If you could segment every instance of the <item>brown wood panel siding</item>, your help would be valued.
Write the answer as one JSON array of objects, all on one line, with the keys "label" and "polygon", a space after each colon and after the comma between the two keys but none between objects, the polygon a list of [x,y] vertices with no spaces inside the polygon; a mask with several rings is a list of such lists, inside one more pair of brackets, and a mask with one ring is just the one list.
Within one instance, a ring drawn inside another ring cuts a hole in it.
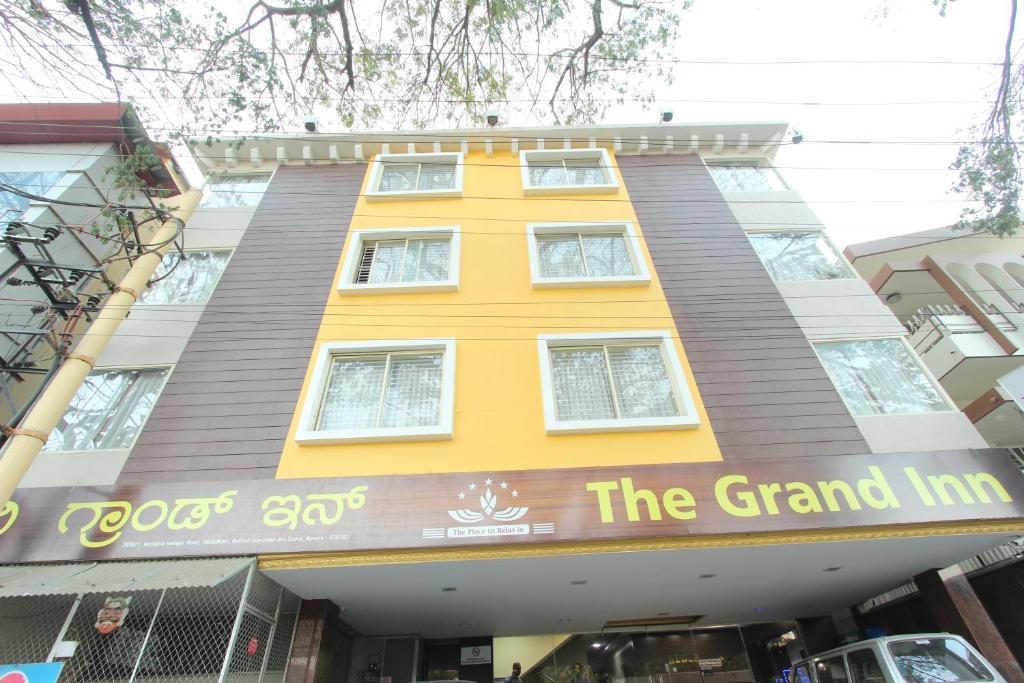
[{"label": "brown wood panel siding", "polygon": [[783,298],[697,155],[662,157],[619,157],[618,164],[638,217],[647,244],[723,454],[727,460],[822,455],[841,455],[871,452]]},{"label": "brown wood panel siding", "polygon": [[323,314],[366,167],[359,165],[279,168],[124,467],[118,483],[269,478],[274,477],[319,325]]}]

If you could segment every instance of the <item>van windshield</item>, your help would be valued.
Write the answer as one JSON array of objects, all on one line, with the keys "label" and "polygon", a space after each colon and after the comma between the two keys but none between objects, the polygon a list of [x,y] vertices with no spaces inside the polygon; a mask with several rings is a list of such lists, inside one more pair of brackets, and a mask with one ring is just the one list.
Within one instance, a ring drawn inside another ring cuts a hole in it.
[{"label": "van windshield", "polygon": [[954,683],[984,681],[994,681],[994,676],[980,659],[969,650],[961,641],[951,638],[919,638],[888,643],[888,647],[899,672],[907,683]]}]

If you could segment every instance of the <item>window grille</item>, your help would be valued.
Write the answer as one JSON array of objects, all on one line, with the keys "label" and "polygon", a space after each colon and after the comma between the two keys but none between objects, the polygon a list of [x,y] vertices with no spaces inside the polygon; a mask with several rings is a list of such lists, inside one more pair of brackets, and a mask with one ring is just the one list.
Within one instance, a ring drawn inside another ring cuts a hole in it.
[{"label": "window grille", "polygon": [[829,243],[822,231],[771,231],[750,233],[748,236],[755,250],[774,281],[798,281],[848,278],[853,277],[844,262]]},{"label": "window grille", "polygon": [[438,425],[440,421],[443,352],[439,350],[426,352],[393,352],[374,354],[337,355],[332,358],[330,371],[315,428],[320,430],[337,429],[416,427]]},{"label": "window grille", "polygon": [[447,280],[449,276],[451,241],[449,237],[433,237],[392,240],[367,241],[363,243],[362,252],[355,279],[356,284],[426,282],[442,282]]},{"label": "window grille", "polygon": [[852,413],[856,415],[911,414],[951,410],[950,406],[904,344],[898,338],[817,343],[815,346],[830,377]]},{"label": "window grille", "polygon": [[211,295],[226,267],[231,255],[231,250],[200,251],[174,252],[165,254],[154,276],[158,281],[149,289],[144,292],[139,302],[152,305],[167,304],[196,304],[205,303]]},{"label": "window grille", "polygon": [[129,448],[149,415],[161,391],[169,368],[144,368],[126,370],[96,370],[89,374],[73,398],[44,447],[45,451],[58,451]]},{"label": "window grille", "polygon": [[620,345],[607,344],[587,346],[550,348],[550,353],[557,418],[562,421],[624,419],[676,416],[680,414],[665,364],[660,344],[642,344]]},{"label": "window grille", "polygon": [[380,180],[378,188],[378,192],[400,192],[433,191],[454,189],[456,182],[456,163],[452,162],[383,162]]},{"label": "window grille", "polygon": [[745,160],[717,161],[708,162],[707,167],[712,177],[722,192],[761,192],[787,190],[786,186],[773,167]]},{"label": "window grille", "polygon": [[566,234],[541,234],[536,237],[541,276],[547,278],[578,277],[611,277],[636,275],[624,234],[620,233],[568,233]]},{"label": "window grille", "polygon": [[602,167],[602,157],[586,157],[582,158],[550,159],[544,160],[528,161],[530,185],[544,187],[569,185],[570,186],[602,185],[608,183],[607,175]]},{"label": "window grille", "polygon": [[267,174],[247,174],[245,175],[225,175],[210,177],[203,189],[203,196],[198,207],[209,209],[233,207],[231,208],[254,207],[258,205],[269,184],[271,176]]}]

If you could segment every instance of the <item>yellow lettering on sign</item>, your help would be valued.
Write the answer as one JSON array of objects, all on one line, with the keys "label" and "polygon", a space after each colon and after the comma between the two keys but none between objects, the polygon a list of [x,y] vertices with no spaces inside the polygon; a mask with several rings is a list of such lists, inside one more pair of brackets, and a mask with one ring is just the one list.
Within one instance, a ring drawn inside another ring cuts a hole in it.
[{"label": "yellow lettering on sign", "polygon": [[[121,537],[124,525],[129,521],[132,511],[132,504],[127,501],[109,501],[105,502],[69,503],[65,512],[59,521],[58,528],[61,533],[67,533],[69,518],[79,511],[84,510],[91,512],[91,518],[79,528],[79,539],[82,546],[89,548],[101,548],[111,544]],[[88,535],[97,525],[101,534],[108,534],[105,538],[93,539]]]},{"label": "yellow lettering on sign", "polygon": [[965,479],[979,500],[984,503],[989,503],[993,501],[981,484],[987,484],[995,496],[1002,502],[1006,503],[1013,502],[1011,497],[998,479],[989,473],[965,474]]},{"label": "yellow lettering on sign", "polygon": [[20,510],[19,505],[13,501],[8,501],[0,512],[0,520],[7,516],[7,520],[0,525],[0,536],[12,527],[18,517]]},{"label": "yellow lettering on sign", "polygon": [[598,505],[602,523],[610,523],[614,522],[614,516],[611,499],[611,492],[618,490],[618,483],[614,481],[604,481],[602,482],[590,482],[586,484],[586,489],[591,492],[596,492],[598,495]]},{"label": "yellow lettering on sign", "polygon": [[[716,499],[723,510],[732,515],[742,517],[749,517],[761,515],[761,511],[755,495],[749,491],[742,491],[735,493],[730,492],[730,487],[737,485],[748,485],[748,478],[741,475],[726,475],[717,480],[714,490]],[[735,503],[730,496],[735,495]]]},{"label": "yellow lettering on sign", "polygon": [[668,515],[676,519],[683,520],[691,520],[696,518],[697,514],[696,509],[682,509],[685,508],[694,508],[696,504],[693,496],[687,489],[678,487],[667,489],[663,496],[663,504]]},{"label": "yellow lettering on sign", "polygon": [[264,512],[263,521],[264,525],[274,527],[287,527],[291,530],[295,530],[301,520],[306,526],[331,525],[338,523],[342,518],[346,506],[350,509],[359,509],[365,504],[368,485],[355,486],[349,492],[307,494],[304,501],[299,495],[269,496],[262,503],[261,508]]},{"label": "yellow lettering on sign", "polygon": [[866,504],[876,509],[900,508],[901,506],[880,468],[876,466],[871,466],[867,469],[872,473],[870,477],[859,480],[857,485],[858,491]]},{"label": "yellow lettering on sign", "polygon": [[[238,494],[238,490],[229,490],[221,493],[217,498],[183,498],[175,500],[175,505],[170,515],[167,525],[169,529],[176,530],[187,529],[192,530],[199,529],[207,523],[212,510],[220,514],[228,513],[233,507],[234,503],[233,497]],[[185,509],[189,514],[183,519],[179,516]]]},{"label": "yellow lettering on sign", "polygon": [[813,512],[824,512],[821,503],[812,487],[804,482],[791,482],[786,484],[785,489],[788,492],[793,492],[788,499],[788,503],[791,509],[800,514],[805,514]]}]

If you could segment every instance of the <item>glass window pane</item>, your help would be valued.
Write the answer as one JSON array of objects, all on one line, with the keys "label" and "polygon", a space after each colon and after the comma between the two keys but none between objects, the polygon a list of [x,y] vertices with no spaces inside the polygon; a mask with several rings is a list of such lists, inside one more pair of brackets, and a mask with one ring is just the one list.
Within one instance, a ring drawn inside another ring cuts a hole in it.
[{"label": "glass window pane", "polygon": [[603,161],[599,158],[571,158],[565,160],[566,172],[568,184],[577,185],[597,185],[607,183],[607,179],[604,171],[601,166]]},{"label": "glass window pane", "polygon": [[977,656],[968,650],[961,641],[950,638],[916,638],[912,640],[889,642],[888,647],[898,670],[907,683],[957,683],[971,681],[994,681],[993,675]]},{"label": "glass window pane", "polygon": [[613,402],[603,350],[598,347],[591,349],[555,349],[550,352],[557,419],[565,421],[582,420],[610,419],[615,417]]},{"label": "glass window pane", "polygon": [[902,343],[894,339],[818,343],[816,347],[833,382],[854,415],[907,414],[951,410],[934,385]]},{"label": "glass window pane", "polygon": [[[61,171],[32,171],[28,172],[6,171],[0,173],[0,182],[31,194],[44,195],[60,181],[65,173]],[[30,199],[8,192],[0,191],[0,222],[4,223],[19,219],[29,204]]]},{"label": "glass window pane", "polygon": [[142,295],[139,303],[150,304],[191,304],[204,303],[213,291],[224,270],[231,255],[231,251],[189,251],[182,257],[179,251],[165,254],[153,278],[162,278]]},{"label": "glass window pane", "polygon": [[209,178],[203,189],[203,198],[198,205],[204,208],[245,207],[252,207],[258,205],[270,181],[270,175],[262,174],[254,175],[226,175]]},{"label": "glass window pane", "polygon": [[529,175],[531,186],[559,186],[567,184],[566,172],[562,160],[545,160],[543,161],[532,161],[528,162]]},{"label": "glass window pane", "polygon": [[424,163],[421,167],[418,190],[439,190],[454,189],[455,185],[456,171],[456,165],[453,163]]},{"label": "glass window pane", "polygon": [[389,163],[385,162],[383,166],[380,184],[378,190],[382,192],[389,192],[416,191],[417,179],[419,171],[419,163]]},{"label": "glass window pane", "polygon": [[816,662],[815,667],[815,671],[817,683],[848,683],[843,656],[839,655],[831,658]]},{"label": "glass window pane", "polygon": [[586,277],[586,271],[577,233],[569,235],[546,235],[537,237],[538,260],[542,278]]},{"label": "glass window pane", "polygon": [[589,275],[593,277],[628,276],[635,274],[624,235],[618,234],[583,234],[582,238]]},{"label": "glass window pane", "polygon": [[885,678],[880,665],[874,652],[870,650],[860,650],[847,653],[847,662],[854,683],[886,683]]},{"label": "glass window pane", "polygon": [[775,281],[815,280],[849,278],[851,275],[843,262],[820,231],[787,231],[776,232],[750,233],[749,237],[758,255]]},{"label": "glass window pane", "polygon": [[448,279],[450,245],[450,238],[431,238],[429,239],[410,239],[405,258],[405,266],[402,278],[402,282],[433,282],[444,281]]},{"label": "glass window pane", "polygon": [[323,402],[315,429],[337,429],[370,428],[377,426],[379,406],[384,379],[386,356],[382,354],[373,356],[337,356],[333,358]]},{"label": "glass window pane", "polygon": [[663,417],[678,415],[671,384],[665,366],[660,346],[609,346],[607,350],[620,410],[620,417],[625,418]]},{"label": "glass window pane", "polygon": [[769,166],[752,163],[748,161],[722,161],[708,164],[708,169],[719,188],[723,192],[760,192],[786,190],[786,186],[773,168]]},{"label": "glass window pane", "polygon": [[167,374],[168,368],[141,369],[91,372],[79,389],[44,447],[48,451],[129,448],[153,408]]},{"label": "glass window pane", "polygon": [[406,240],[395,240],[391,241],[377,241],[369,278],[369,283],[388,283],[401,281],[406,248]]},{"label": "glass window pane", "polygon": [[392,355],[390,369],[384,396],[383,411],[380,423],[380,427],[399,427],[430,426],[439,424],[442,376],[442,352],[414,355]]}]

